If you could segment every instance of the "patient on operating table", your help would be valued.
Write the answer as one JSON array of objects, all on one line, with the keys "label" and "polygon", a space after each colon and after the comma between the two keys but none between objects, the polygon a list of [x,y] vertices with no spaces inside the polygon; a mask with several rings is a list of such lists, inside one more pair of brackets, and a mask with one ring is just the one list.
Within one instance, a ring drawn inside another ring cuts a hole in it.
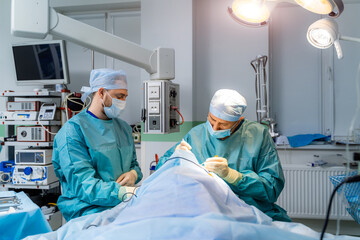
[{"label": "patient on operating table", "polygon": [[294,223],[276,222],[256,208],[247,204],[236,196],[225,182],[215,174],[209,172],[199,164],[197,160],[186,143],[182,143],[173,154],[157,171],[144,181],[143,185],[138,190],[135,196],[129,195],[129,201],[121,203],[112,209],[106,211],[77,218],[72,220],[55,232],[26,238],[29,239],[120,239],[167,239],[280,239],[317,239],[319,234],[302,225],[298,225]]}]

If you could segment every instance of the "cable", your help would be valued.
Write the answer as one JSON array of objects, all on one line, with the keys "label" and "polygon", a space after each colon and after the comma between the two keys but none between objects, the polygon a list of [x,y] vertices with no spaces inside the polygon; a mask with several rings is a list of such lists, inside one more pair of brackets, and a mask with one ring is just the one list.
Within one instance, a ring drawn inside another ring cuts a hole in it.
[{"label": "cable", "polygon": [[155,160],[151,162],[150,164],[150,168],[153,166],[151,165],[155,163],[155,167],[156,165],[156,161]]},{"label": "cable", "polygon": [[137,123],[136,123],[133,128],[133,131],[136,133],[141,133],[141,124]]},{"label": "cable", "polygon": [[54,135],[58,134],[50,131],[45,127],[43,125],[39,119],[38,122],[44,130],[50,134]]},{"label": "cable", "polygon": [[184,121],[184,119],[182,115],[178,109],[176,109],[177,113],[179,114],[182,119],[182,122],[178,125],[183,125]]},{"label": "cable", "polygon": [[[69,114],[67,110],[68,108],[68,104],[67,106],[68,101],[83,107],[80,110],[76,111],[71,111],[70,109],[71,112],[78,113],[89,107],[91,103],[91,99],[90,96],[88,96],[83,104],[76,101],[74,100],[76,99],[80,99],[77,97],[70,97],[72,96],[76,93],[74,92],[72,92],[65,96],[65,97],[62,103],[62,106],[65,110],[67,120],[69,120]],[[86,103],[89,98],[90,101],[87,103]]]},{"label": "cable", "polygon": [[[122,197],[122,202],[126,202],[125,203],[130,201],[133,197],[133,196],[137,197],[137,195],[135,193],[137,188],[138,188],[140,187],[135,187],[133,192],[126,192]],[[124,199],[124,197],[127,197],[127,194],[131,194],[131,197],[128,199]]]},{"label": "cable", "polygon": [[178,159],[182,159],[192,163],[194,164],[205,171],[205,172],[209,174],[211,173],[199,164],[196,163],[189,159],[187,159],[183,157],[172,157],[174,158],[169,158],[162,164],[164,164],[169,161],[172,160]]},{"label": "cable", "polygon": [[176,111],[180,116],[182,120],[183,121],[179,124],[177,125],[183,125],[184,121],[184,119],[182,115],[178,109],[178,107],[172,106],[171,105],[171,109]]},{"label": "cable", "polygon": [[335,195],[335,194],[337,191],[343,184],[348,183],[360,182],[360,175],[354,175],[356,176],[348,177],[342,182],[338,185],[336,186],[331,195],[328,207],[325,221],[321,234],[320,240],[323,240],[324,235],[328,224],[330,213],[333,198]]},{"label": "cable", "polygon": [[[56,135],[58,133],[54,133],[50,131],[45,127],[44,126],[41,122],[40,119],[40,114],[38,117],[38,122],[45,131],[52,135]],[[41,109],[45,104],[46,103],[43,103],[40,108]],[[55,108],[56,106],[56,104],[54,103]]]}]

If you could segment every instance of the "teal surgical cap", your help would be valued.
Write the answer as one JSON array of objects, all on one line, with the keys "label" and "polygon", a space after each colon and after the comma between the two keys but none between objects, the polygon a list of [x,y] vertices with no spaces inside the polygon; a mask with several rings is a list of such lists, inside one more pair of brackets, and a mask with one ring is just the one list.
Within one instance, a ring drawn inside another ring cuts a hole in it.
[{"label": "teal surgical cap", "polygon": [[245,110],[247,106],[246,99],[240,94],[237,91],[229,89],[219,89],[214,95],[211,101],[209,110],[214,116],[223,120],[230,121],[238,121]]},{"label": "teal surgical cap", "polygon": [[101,88],[104,88],[108,90],[115,89],[127,89],[127,83],[126,74],[123,70],[103,69],[95,69],[91,71],[89,83],[90,83],[90,87],[82,87],[81,91],[85,93],[82,96],[82,100],[84,103],[89,94],[97,91]]}]

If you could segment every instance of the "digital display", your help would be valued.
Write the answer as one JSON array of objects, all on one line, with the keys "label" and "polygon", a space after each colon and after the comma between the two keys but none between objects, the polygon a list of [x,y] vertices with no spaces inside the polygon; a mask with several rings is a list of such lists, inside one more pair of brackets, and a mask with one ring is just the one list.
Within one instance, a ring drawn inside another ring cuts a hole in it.
[{"label": "digital display", "polygon": [[60,44],[58,43],[52,43],[50,44],[24,45],[25,46],[13,46],[13,53],[15,64],[16,73],[18,81],[44,80],[59,79],[64,79],[63,63],[62,62]]},{"label": "digital display", "polygon": [[23,164],[24,163],[30,162],[28,163],[34,162],[34,153],[28,153],[25,152],[21,153],[17,153],[19,154],[19,158]]}]

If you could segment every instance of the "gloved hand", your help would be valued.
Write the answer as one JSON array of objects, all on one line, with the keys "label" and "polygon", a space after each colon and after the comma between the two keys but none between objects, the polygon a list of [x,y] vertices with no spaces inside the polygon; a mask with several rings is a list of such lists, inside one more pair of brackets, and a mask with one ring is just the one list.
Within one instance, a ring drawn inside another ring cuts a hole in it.
[{"label": "gloved hand", "polygon": [[183,140],[182,140],[180,144],[175,148],[175,151],[180,150],[180,149],[183,150],[190,152],[192,148],[188,143]]},{"label": "gloved hand", "polygon": [[137,172],[135,170],[131,170],[131,171],[124,173],[121,175],[120,176],[116,181],[118,183],[122,186],[129,186],[133,187],[134,186],[138,176],[137,177]]},{"label": "gloved hand", "polygon": [[118,195],[119,200],[124,201],[131,198],[132,196],[136,195],[136,194],[138,187],[127,187],[121,186],[123,187],[120,187]]},{"label": "gloved hand", "polygon": [[215,157],[211,158],[208,158],[204,163],[204,165],[207,170],[215,173],[226,181],[231,184],[236,185],[241,178],[242,178],[242,174],[239,172],[235,170],[228,167],[228,164],[227,159],[220,157]]}]

